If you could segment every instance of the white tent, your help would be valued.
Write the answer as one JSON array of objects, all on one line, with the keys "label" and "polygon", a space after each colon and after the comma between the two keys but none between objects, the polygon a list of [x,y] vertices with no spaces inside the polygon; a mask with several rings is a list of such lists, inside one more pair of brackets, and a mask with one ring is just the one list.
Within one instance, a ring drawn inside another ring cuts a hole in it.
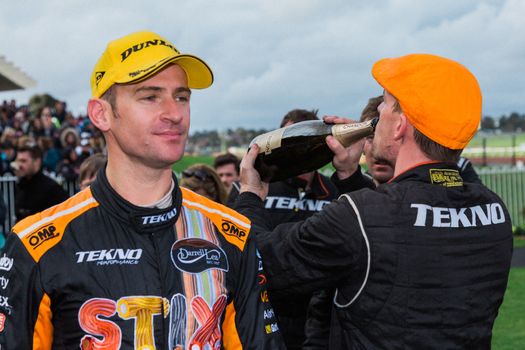
[{"label": "white tent", "polygon": [[11,63],[6,60],[4,56],[0,56],[0,91],[14,90],[21,89],[25,89],[36,85],[36,81],[34,80]]}]

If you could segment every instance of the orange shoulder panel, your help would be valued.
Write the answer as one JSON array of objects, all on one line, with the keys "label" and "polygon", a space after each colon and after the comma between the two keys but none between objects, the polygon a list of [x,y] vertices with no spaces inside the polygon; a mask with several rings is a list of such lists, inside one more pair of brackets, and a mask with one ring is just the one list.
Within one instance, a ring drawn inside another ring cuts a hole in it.
[{"label": "orange shoulder panel", "polygon": [[61,241],[65,230],[68,224],[74,219],[86,211],[94,207],[98,206],[98,202],[93,197],[90,189],[88,188],[65,201],[41,212],[26,218],[15,225],[12,230],[19,237],[29,253],[36,262],[50,249]]},{"label": "orange shoulder panel", "polygon": [[198,210],[211,220],[217,228],[218,230],[228,242],[238,247],[241,251],[243,250],[251,228],[251,223],[249,219],[234,210],[223,205],[215,202],[188,189],[181,187],[181,189],[183,196],[183,205],[188,208]]}]

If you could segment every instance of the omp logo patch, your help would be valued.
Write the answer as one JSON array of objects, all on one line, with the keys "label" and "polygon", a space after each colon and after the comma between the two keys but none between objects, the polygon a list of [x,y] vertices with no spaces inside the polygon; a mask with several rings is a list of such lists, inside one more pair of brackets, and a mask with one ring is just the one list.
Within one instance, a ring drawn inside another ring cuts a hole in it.
[{"label": "omp logo patch", "polygon": [[441,185],[447,187],[457,187],[463,185],[463,181],[458,171],[453,169],[430,169],[429,172],[431,183]]},{"label": "omp logo patch", "polygon": [[222,219],[221,227],[220,227],[222,232],[227,235],[232,236],[233,236],[244,242],[247,234],[245,229],[239,227],[230,221]]},{"label": "omp logo patch", "polygon": [[26,237],[31,247],[34,249],[38,248],[42,244],[49,240],[59,237],[60,233],[58,232],[56,228],[53,224],[49,224],[40,228],[36,231],[30,235]]},{"label": "omp logo patch", "polygon": [[218,246],[213,243],[206,240],[195,238],[189,238],[175,242],[171,251],[171,258],[176,268],[182,271],[192,273],[199,273],[211,269],[218,269],[224,271],[229,271],[228,259],[224,251]]}]

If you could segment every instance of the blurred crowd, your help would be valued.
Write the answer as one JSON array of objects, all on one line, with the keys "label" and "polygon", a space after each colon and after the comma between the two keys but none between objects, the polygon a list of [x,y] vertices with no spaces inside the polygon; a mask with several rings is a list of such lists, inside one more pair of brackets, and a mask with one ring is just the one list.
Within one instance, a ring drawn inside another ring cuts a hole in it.
[{"label": "blurred crowd", "polygon": [[17,149],[30,145],[37,145],[43,152],[42,165],[43,171],[57,178],[61,178],[65,181],[78,181],[81,163],[90,155],[103,152],[104,148],[104,140],[100,131],[95,128],[85,116],[75,116],[67,110],[67,104],[62,101],[56,101],[52,107],[46,106],[39,108],[32,113],[27,105],[18,105],[14,100],[8,101],[4,100],[0,108],[0,175],[10,174],[15,175],[15,162]]}]

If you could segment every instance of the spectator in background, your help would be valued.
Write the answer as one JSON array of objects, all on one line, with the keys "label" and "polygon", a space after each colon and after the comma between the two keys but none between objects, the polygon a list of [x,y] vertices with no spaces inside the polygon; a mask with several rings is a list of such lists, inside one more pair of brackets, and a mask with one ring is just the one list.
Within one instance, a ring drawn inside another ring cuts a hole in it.
[{"label": "spectator in background", "polygon": [[192,165],[182,172],[182,178],[180,182],[180,186],[187,188],[197,193],[213,200],[218,203],[225,204],[227,200],[227,194],[224,186],[215,170],[209,166],[204,164],[196,164]]},{"label": "spectator in background", "polygon": [[42,150],[35,144],[28,144],[19,148],[17,154],[15,164],[15,174],[18,178],[18,182],[15,190],[15,213],[17,221],[48,208],[69,198],[61,186],[42,172]]},{"label": "spectator in background", "polygon": [[62,101],[56,101],[54,105],[53,115],[59,122],[61,124],[63,123],[66,117],[66,102]]},{"label": "spectator in background", "polygon": [[60,162],[59,162],[55,171],[56,175],[63,177],[66,181],[70,182],[74,182],[78,179],[79,171],[82,160],[80,160],[77,153],[75,148],[67,147],[62,150],[62,158]]},{"label": "spectator in background", "polygon": [[103,168],[107,160],[106,156],[100,153],[98,153],[90,156],[83,161],[80,166],[79,175],[79,186],[80,190],[84,190],[86,188],[91,185],[91,184],[96,178],[98,171]]},{"label": "spectator in background", "polygon": [[53,119],[53,117],[52,112],[50,107],[44,107],[41,112],[40,117],[42,121],[45,135],[46,136],[50,137],[56,142],[55,140],[58,139],[58,128]]},{"label": "spectator in background", "polygon": [[46,136],[42,136],[37,138],[37,143],[43,153],[43,169],[49,173],[55,173],[58,165],[62,158],[60,151],[56,148],[52,138]]},{"label": "spectator in background", "polygon": [[14,175],[14,170],[11,165],[13,161],[14,161],[16,157],[16,153],[15,148],[11,141],[8,141],[0,143],[0,175],[5,175],[9,174]]},{"label": "spectator in background", "polygon": [[230,194],[233,186],[236,186],[236,190],[239,191],[238,183],[237,182],[239,179],[239,168],[240,160],[233,154],[229,153],[225,153],[217,156],[214,160],[214,168],[223,184],[226,190],[227,194]]},{"label": "spectator in background", "polygon": [[[367,173],[374,182],[376,186],[380,184],[385,183],[393,177],[394,171],[394,165],[389,163],[384,160],[375,158],[372,151],[372,146],[374,135],[370,135],[365,140],[363,151],[367,167]],[[361,115],[360,121],[363,122],[367,121],[379,116],[378,107],[383,101],[383,96],[379,96],[370,98]]]},{"label": "spectator in background", "polygon": [[80,140],[78,132],[74,128],[70,127],[63,129],[60,134],[60,142],[63,149],[72,148],[76,148],[79,144]]}]

